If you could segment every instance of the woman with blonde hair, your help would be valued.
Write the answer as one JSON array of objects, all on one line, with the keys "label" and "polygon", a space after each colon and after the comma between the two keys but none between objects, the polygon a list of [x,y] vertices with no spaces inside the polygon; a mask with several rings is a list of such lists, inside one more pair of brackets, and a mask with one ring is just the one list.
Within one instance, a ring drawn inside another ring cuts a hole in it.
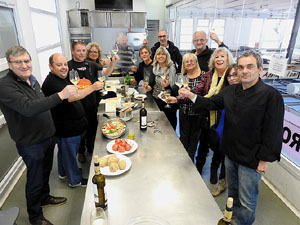
[{"label": "woman with blonde hair", "polygon": [[175,131],[177,123],[176,112],[177,109],[174,105],[170,108],[165,108],[166,102],[160,99],[159,94],[166,89],[171,89],[172,86],[174,86],[176,78],[176,70],[174,64],[171,59],[169,53],[165,47],[159,47],[156,51],[154,56],[152,65],[153,69],[149,79],[149,85],[143,85],[143,88],[148,92],[152,92],[152,95],[158,106],[160,110],[164,112],[169,121],[174,129]]}]

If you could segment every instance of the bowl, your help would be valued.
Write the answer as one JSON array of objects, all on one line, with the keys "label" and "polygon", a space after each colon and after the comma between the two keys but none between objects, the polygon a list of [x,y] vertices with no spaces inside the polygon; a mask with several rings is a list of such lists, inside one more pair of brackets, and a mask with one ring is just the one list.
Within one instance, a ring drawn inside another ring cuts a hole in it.
[{"label": "bowl", "polygon": [[126,225],[170,225],[170,223],[169,223],[163,219],[155,216],[140,216],[135,218],[134,218],[129,221]]},{"label": "bowl", "polygon": [[124,120],[120,119],[110,119],[103,123],[102,128],[101,128],[103,136],[109,139],[115,139],[120,137],[125,134],[127,126],[126,122]]}]

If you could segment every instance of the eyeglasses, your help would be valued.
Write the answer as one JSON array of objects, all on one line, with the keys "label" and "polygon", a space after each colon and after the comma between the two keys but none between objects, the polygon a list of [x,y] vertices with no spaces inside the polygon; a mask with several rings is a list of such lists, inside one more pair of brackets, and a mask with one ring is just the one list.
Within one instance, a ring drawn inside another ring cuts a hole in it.
[{"label": "eyeglasses", "polygon": [[18,65],[21,65],[23,63],[27,64],[31,63],[31,59],[27,60],[23,60],[9,61],[10,63],[14,63]]},{"label": "eyeglasses", "polygon": [[234,74],[230,74],[226,77],[229,79],[229,78],[233,78],[237,76],[237,73],[232,73]]},{"label": "eyeglasses", "polygon": [[208,39],[196,39],[194,40],[192,41],[194,42],[204,42]]},{"label": "eyeglasses", "polygon": [[160,35],[162,36],[158,36],[158,38],[166,38],[166,35]]},{"label": "eyeglasses", "polygon": [[98,54],[100,53],[97,51],[89,51],[89,53]]}]

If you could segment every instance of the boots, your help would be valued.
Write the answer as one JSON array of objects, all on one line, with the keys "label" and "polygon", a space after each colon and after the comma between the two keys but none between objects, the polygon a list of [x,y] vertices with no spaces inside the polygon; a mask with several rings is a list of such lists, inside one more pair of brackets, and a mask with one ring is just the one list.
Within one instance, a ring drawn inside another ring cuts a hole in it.
[{"label": "boots", "polygon": [[217,197],[218,196],[226,190],[226,183],[225,179],[220,179],[218,185],[211,193],[213,197]]}]

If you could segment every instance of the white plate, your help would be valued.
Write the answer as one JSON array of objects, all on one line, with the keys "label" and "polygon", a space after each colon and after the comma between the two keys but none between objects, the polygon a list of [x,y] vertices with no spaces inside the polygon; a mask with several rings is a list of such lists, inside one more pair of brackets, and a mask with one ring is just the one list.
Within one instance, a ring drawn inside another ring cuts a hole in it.
[{"label": "white plate", "polygon": [[[123,170],[118,169],[116,172],[112,172],[109,170],[109,166],[101,167],[100,168],[101,174],[102,174],[106,176],[116,176],[124,173],[130,169],[132,163],[130,159],[130,158],[127,157],[118,153],[114,152],[114,154],[116,154],[120,161],[121,160],[125,160],[126,164],[126,168]],[[105,157],[109,157],[111,155],[105,155],[107,156],[103,156]]]},{"label": "white plate", "polygon": [[143,94],[138,94],[133,97],[137,100],[142,100],[142,98],[146,99],[147,97],[147,95]]},{"label": "white plate", "polygon": [[135,152],[138,147],[138,145],[135,141],[130,139],[126,139],[127,143],[131,145],[132,147],[129,151],[121,152],[116,151],[112,150],[112,146],[115,144],[115,140],[110,141],[107,145],[106,148],[108,152],[113,153],[125,155]]}]

